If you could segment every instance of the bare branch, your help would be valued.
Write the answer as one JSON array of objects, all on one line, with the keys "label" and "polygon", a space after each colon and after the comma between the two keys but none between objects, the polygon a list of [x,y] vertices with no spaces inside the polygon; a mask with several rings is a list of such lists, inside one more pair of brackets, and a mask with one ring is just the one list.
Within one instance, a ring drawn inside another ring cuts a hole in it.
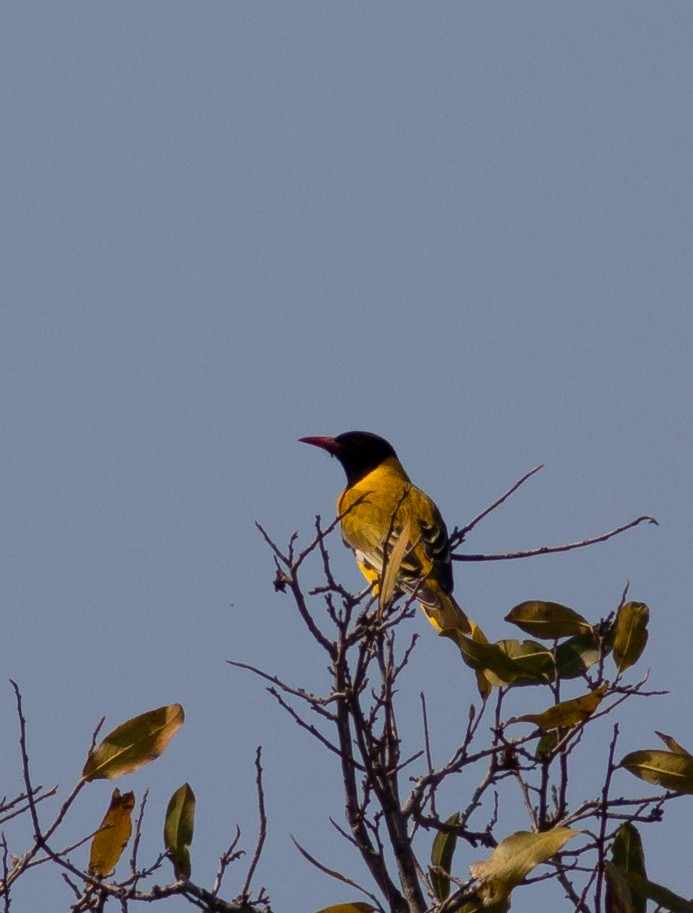
[{"label": "bare branch", "polygon": [[600,535],[582,540],[555,546],[544,546],[533,549],[505,553],[489,554],[452,554],[452,560],[459,561],[497,561],[531,557],[568,551],[603,542],[645,522],[656,525],[660,525],[654,517],[645,515],[615,529]]},{"label": "bare branch", "polygon": [[604,873],[604,866],[606,854],[606,833],[608,818],[609,792],[612,778],[616,766],[614,762],[616,745],[619,734],[619,727],[617,723],[613,726],[613,736],[610,744],[606,774],[602,791],[602,802],[598,850],[598,860],[596,870],[595,907],[596,913],[601,913],[602,906],[601,902]]},{"label": "bare branch", "polygon": [[[279,692],[269,687],[268,691],[277,701],[280,705],[292,718],[299,726],[305,730],[322,744],[329,750],[340,757],[340,748],[335,745],[314,726],[303,719],[297,711],[287,702],[283,698]],[[362,770],[363,768],[357,764],[358,768]]]},{"label": "bare branch", "polygon": [[460,528],[455,527],[450,536],[450,547],[453,549],[463,542],[469,532],[483,519],[503,503],[527,480],[543,468],[543,464],[539,464],[526,473],[503,494],[464,526]]},{"label": "bare branch", "polygon": [[244,850],[236,850],[241,836],[241,831],[237,824],[236,832],[232,841],[228,848],[221,855],[212,890],[212,895],[217,896],[221,888],[225,873],[230,864],[238,859],[244,854]]},{"label": "bare branch", "polygon": [[311,854],[292,836],[291,839],[297,849],[306,860],[312,865],[325,874],[356,889],[372,900],[379,906],[377,898],[363,887],[339,871],[329,868],[318,860]]},{"label": "bare branch", "polygon": [[130,863],[130,869],[134,879],[138,878],[138,872],[137,857],[142,834],[142,824],[145,810],[148,798],[148,790],[144,790],[134,830],[134,835]]},{"label": "bare branch", "polygon": [[[307,703],[318,713],[330,721],[335,722],[335,715],[325,709],[325,705],[335,702],[337,696],[333,695],[328,698],[321,698],[302,689],[292,687],[276,676],[270,674],[250,664],[232,660],[226,660],[229,665],[249,671],[271,683],[282,691]],[[267,688],[268,692],[273,693],[271,688]]]},{"label": "bare branch", "polygon": [[[26,793],[22,794],[9,801],[3,801],[0,805],[0,824],[4,824],[9,821],[26,813],[29,809]],[[41,786],[35,786],[32,799],[36,804],[56,795],[58,791],[57,785],[46,790]]]},{"label": "bare branch", "polygon": [[265,807],[261,758],[262,750],[259,746],[256,751],[256,757],[255,761],[256,771],[256,781],[258,802],[259,824],[258,836],[256,844],[241,893],[241,899],[246,903],[249,898],[249,892],[251,883],[264,846],[267,830],[267,819]]},{"label": "bare branch", "polygon": [[34,830],[34,836],[37,851],[43,839],[36,806],[34,799],[35,791],[32,785],[29,767],[29,758],[27,746],[26,720],[23,713],[22,697],[18,685],[14,680],[9,680],[15,693],[16,705],[20,728],[20,748],[24,783],[28,807]]}]

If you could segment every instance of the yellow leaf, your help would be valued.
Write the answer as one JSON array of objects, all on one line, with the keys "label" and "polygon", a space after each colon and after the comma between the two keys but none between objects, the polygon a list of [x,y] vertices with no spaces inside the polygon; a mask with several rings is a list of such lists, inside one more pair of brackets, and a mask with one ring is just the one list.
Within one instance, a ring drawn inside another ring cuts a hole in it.
[{"label": "yellow leaf", "polygon": [[662,732],[656,731],[656,735],[667,745],[671,752],[689,757],[693,757],[693,755],[672,737]]},{"label": "yellow leaf", "polygon": [[399,534],[392,544],[385,558],[385,565],[381,583],[379,605],[384,606],[390,601],[394,593],[402,561],[409,547],[410,522],[406,520]]},{"label": "yellow leaf", "polygon": [[369,904],[364,902],[354,902],[350,903],[339,904],[323,908],[315,913],[374,913],[376,908]]},{"label": "yellow leaf", "polygon": [[575,699],[556,704],[541,713],[524,715],[510,719],[508,723],[523,722],[532,722],[545,731],[561,728],[569,728],[587,720],[595,711],[603,698],[608,688],[607,684],[602,684],[592,692]]},{"label": "yellow leaf", "polygon": [[657,750],[639,750],[630,753],[623,758],[619,765],[646,782],[659,785],[666,789],[687,794],[693,794],[693,757],[684,754]]},{"label": "yellow leaf", "polygon": [[520,831],[513,834],[501,842],[487,859],[471,864],[470,869],[472,877],[481,883],[475,888],[485,907],[502,902],[508,898],[513,888],[517,886],[533,868],[554,856],[568,840],[580,832],[570,828],[558,827],[548,831],[537,833]]},{"label": "yellow leaf", "polygon": [[110,805],[98,831],[92,841],[90,854],[89,869],[94,875],[104,876],[111,872],[115,867],[131,835],[132,827],[131,817],[135,802],[134,793],[128,792],[121,796],[120,790],[116,788],[113,793]]},{"label": "yellow leaf", "polygon": [[629,602],[622,606],[617,615],[614,625],[614,640],[613,649],[614,657],[619,673],[637,662],[645,648],[648,638],[647,626],[649,618],[649,609],[644,603]]},{"label": "yellow leaf", "polygon": [[507,899],[489,905],[485,903],[479,895],[472,895],[471,899],[463,903],[461,907],[455,908],[456,913],[509,913],[511,905],[509,900]]},{"label": "yellow leaf", "polygon": [[88,781],[101,778],[110,779],[135,771],[161,755],[172,737],[180,728],[184,721],[184,712],[181,705],[173,704],[150,711],[127,721],[109,733],[95,750],[91,752],[83,769],[82,778]]},{"label": "yellow leaf", "polygon": [[541,601],[526,601],[514,607],[506,617],[505,620],[514,624],[530,635],[550,639],[555,639],[567,636],[580,634],[592,631],[592,626],[580,615],[572,609],[557,603]]},{"label": "yellow leaf", "polygon": [[164,827],[164,843],[173,863],[174,872],[177,879],[190,879],[191,867],[189,848],[193,837],[195,806],[195,797],[192,789],[186,782],[173,794],[168,804]]}]

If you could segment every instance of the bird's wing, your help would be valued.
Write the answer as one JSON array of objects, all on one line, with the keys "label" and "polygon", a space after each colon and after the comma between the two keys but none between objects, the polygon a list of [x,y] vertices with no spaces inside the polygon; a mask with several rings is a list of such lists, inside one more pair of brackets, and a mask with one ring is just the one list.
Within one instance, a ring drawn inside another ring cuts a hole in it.
[{"label": "bird's wing", "polygon": [[439,601],[436,592],[451,593],[453,588],[453,578],[447,529],[438,509],[428,495],[411,484],[389,474],[379,479],[373,474],[361,483],[346,490],[341,497],[338,505],[342,518],[342,534],[345,543],[355,551],[359,562],[374,569],[378,574],[382,573],[385,551],[389,552],[404,526],[408,523],[410,548],[401,561],[398,583],[405,591],[415,592],[420,600],[434,605]]},{"label": "bird's wing", "polygon": [[411,494],[411,506],[409,516],[416,519],[415,529],[418,534],[418,542],[414,545],[421,564],[423,577],[435,584],[447,595],[451,594],[454,586],[450,546],[447,528],[437,507],[428,495],[419,489],[413,488]]},{"label": "bird's wing", "polygon": [[[395,517],[393,522],[392,513],[381,506],[366,503],[365,499],[362,503],[355,506],[342,520],[342,534],[344,542],[355,552],[359,562],[371,567],[381,575],[386,553],[390,554],[394,544],[402,532],[406,518]],[[415,529],[409,536],[410,548],[401,560],[399,573],[403,587],[406,583],[412,588],[423,574],[423,566],[415,548],[411,548],[418,537],[418,533]]]}]

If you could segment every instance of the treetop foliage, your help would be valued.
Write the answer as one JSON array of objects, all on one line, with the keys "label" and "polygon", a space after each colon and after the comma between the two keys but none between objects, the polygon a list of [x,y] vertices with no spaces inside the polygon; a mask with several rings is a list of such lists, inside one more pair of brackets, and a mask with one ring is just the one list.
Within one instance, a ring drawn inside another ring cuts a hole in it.
[{"label": "treetop foliage", "polygon": [[[693,904],[648,877],[641,829],[662,822],[668,803],[693,792],[693,755],[670,734],[657,733],[664,747],[639,749],[619,756],[620,710],[625,702],[654,699],[646,674],[635,673],[648,643],[649,607],[624,595],[619,604],[596,620],[557,602],[526,599],[511,609],[504,620],[522,635],[490,642],[478,625],[441,632],[459,650],[461,676],[468,678],[470,709],[452,752],[441,761],[429,723],[427,696],[421,693],[417,745],[401,731],[402,687],[418,642],[409,620],[416,614],[416,593],[405,596],[397,588],[397,568],[406,557],[406,536],[395,538],[378,584],[354,594],[336,578],[328,549],[336,522],[324,528],[317,517],[314,533],[302,548],[295,533],[283,548],[261,529],[274,561],[274,589],[292,602],[313,648],[327,658],[327,670],[321,694],[237,660],[232,666],[252,672],[289,716],[341,772],[343,820],[329,819],[344,840],[345,860],[322,860],[297,843],[304,861],[335,881],[335,905],[318,913],[506,913],[520,892],[528,898],[537,884],[552,881],[565,899],[564,909],[584,913],[646,913],[647,909],[693,912]],[[280,913],[281,885],[255,885],[268,825],[260,748],[254,763],[259,825],[251,848],[244,848],[238,828],[223,851],[213,884],[206,887],[195,882],[194,838],[196,802],[192,786],[185,782],[171,796],[165,816],[160,855],[145,862],[139,858],[140,836],[151,824],[145,814],[147,797],[115,789],[102,821],[86,824],[82,840],[66,845],[60,834],[64,821],[77,813],[80,794],[96,779],[119,780],[163,755],[184,721],[183,707],[176,703],[132,717],[98,740],[104,720],[97,725],[81,776],[64,798],[33,783],[29,737],[20,688],[15,684],[23,792],[0,806],[2,872],[0,898],[9,912],[14,885],[38,867],[52,867],[72,893],[72,911],[130,910],[141,904],[181,900],[210,913]],[[587,764],[598,775],[599,787],[589,795],[576,795],[576,774]],[[14,845],[14,822],[29,817],[34,836],[24,850]],[[525,824],[518,829],[516,811],[509,812],[509,790],[515,793]],[[510,694],[526,704],[526,712],[512,714],[507,707]],[[592,732],[599,720],[610,723],[607,738]],[[456,549],[470,526],[452,533]],[[360,860],[361,877],[351,877],[355,860]],[[306,897],[305,913],[316,913]]]}]

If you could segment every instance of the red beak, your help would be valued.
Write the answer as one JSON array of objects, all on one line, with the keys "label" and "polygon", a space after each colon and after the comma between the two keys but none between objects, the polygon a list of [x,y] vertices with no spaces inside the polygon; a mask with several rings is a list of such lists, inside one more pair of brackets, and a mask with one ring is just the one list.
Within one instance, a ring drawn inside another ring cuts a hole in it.
[{"label": "red beak", "polygon": [[326,436],[310,436],[300,438],[299,441],[308,444],[318,447],[325,450],[333,456],[339,451],[339,445],[335,438]]}]

